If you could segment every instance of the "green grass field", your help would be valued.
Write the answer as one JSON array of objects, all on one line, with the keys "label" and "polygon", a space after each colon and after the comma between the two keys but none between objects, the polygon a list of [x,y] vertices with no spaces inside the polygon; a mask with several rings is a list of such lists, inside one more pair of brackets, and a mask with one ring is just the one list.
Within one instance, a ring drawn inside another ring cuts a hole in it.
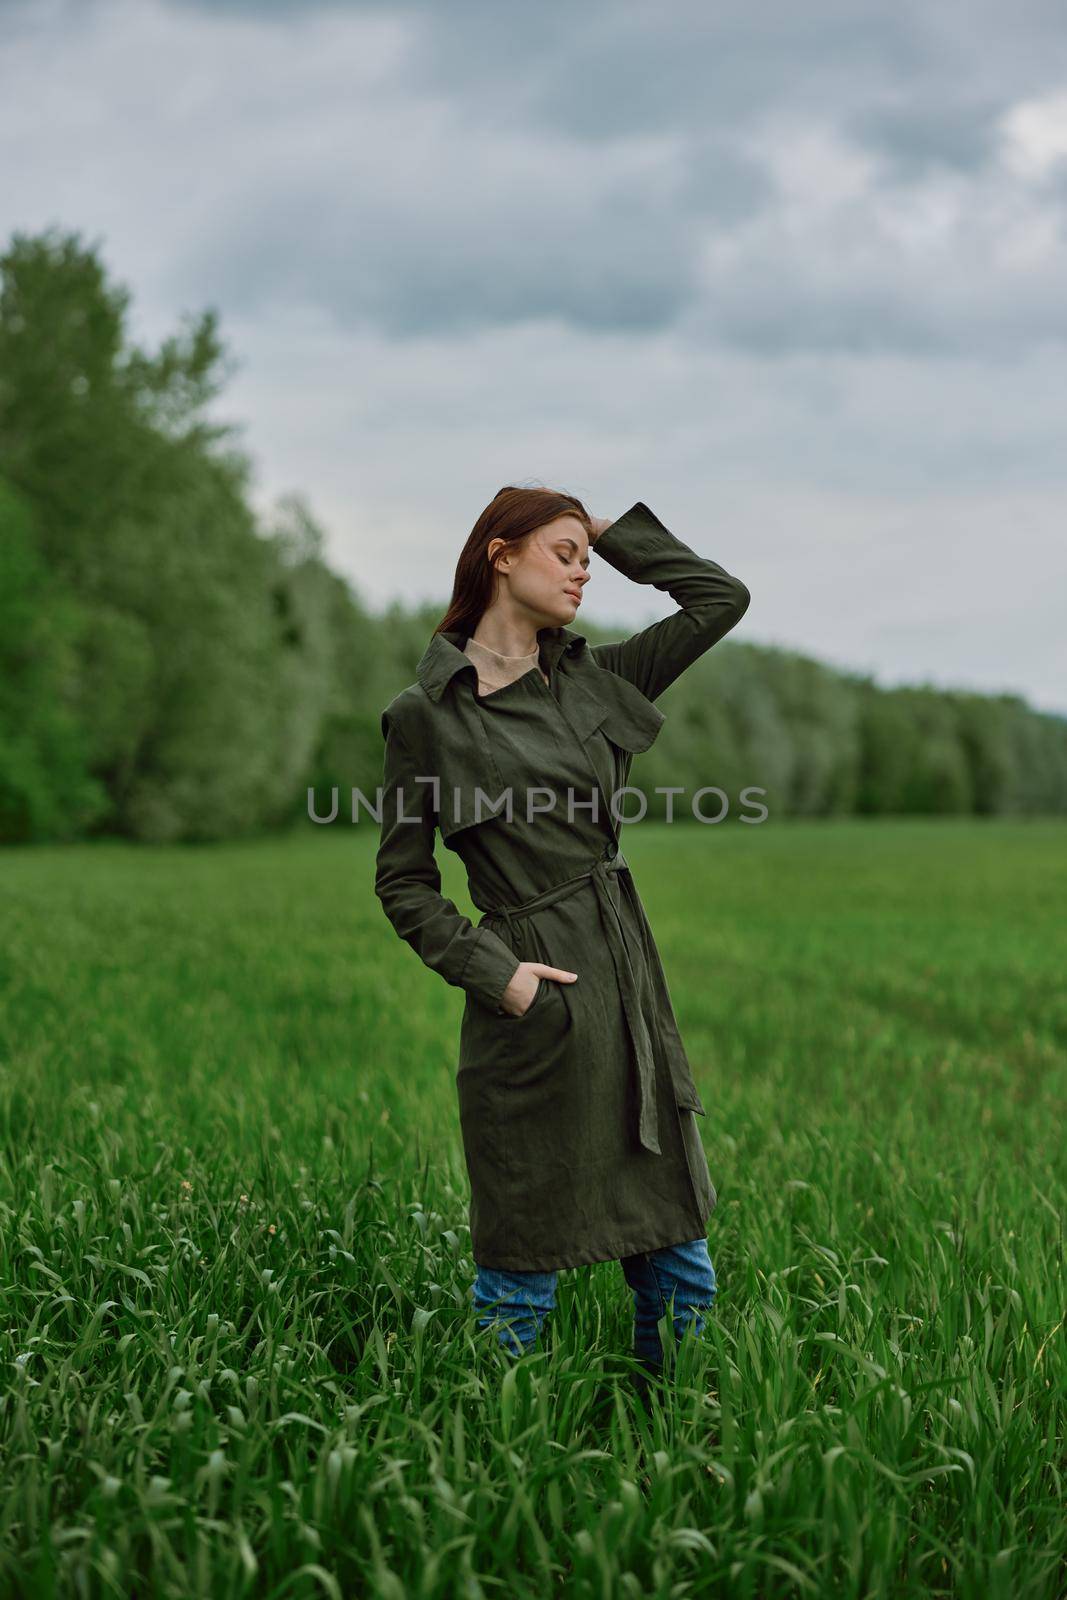
[{"label": "green grass field", "polygon": [[[1065,1592],[1063,1156],[1067,1045],[1067,826],[948,820],[629,828],[623,842],[657,937],[707,1117],[700,1122],[719,1199],[708,1232],[720,1292],[703,1341],[682,1346],[671,1401],[646,1414],[628,1385],[631,1303],[617,1263],[564,1271],[548,1348],[513,1364],[472,1321],[466,1186],[455,1101],[455,1045],[463,996],[424,968],[387,924],[373,893],[373,827],[305,830],[293,839],[204,848],[130,848],[116,842],[0,854],[1,1589],[3,1594],[430,1597],[900,1595],[1049,1600]],[[446,889],[469,911],[457,861],[442,851]]]}]

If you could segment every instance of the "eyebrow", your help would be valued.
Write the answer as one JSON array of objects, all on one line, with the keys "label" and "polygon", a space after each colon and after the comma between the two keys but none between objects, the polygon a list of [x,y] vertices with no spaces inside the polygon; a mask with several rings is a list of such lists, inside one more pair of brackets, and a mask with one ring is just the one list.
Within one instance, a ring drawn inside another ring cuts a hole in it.
[{"label": "eyebrow", "polygon": [[[569,536],[564,536],[560,535],[556,542],[563,542],[570,546],[572,550],[578,550],[577,542]],[[584,567],[589,567],[588,552],[580,564]]]}]

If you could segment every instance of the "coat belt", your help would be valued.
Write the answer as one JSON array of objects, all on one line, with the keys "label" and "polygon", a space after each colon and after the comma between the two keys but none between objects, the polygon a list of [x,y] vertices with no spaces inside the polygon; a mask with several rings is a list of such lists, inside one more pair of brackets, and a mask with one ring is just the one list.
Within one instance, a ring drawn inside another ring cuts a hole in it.
[{"label": "coat belt", "polygon": [[598,898],[608,945],[617,977],[627,1025],[634,1051],[639,1112],[637,1133],[641,1146],[652,1153],[659,1154],[655,1059],[635,975],[627,949],[624,929],[608,884],[610,875],[623,871],[629,872],[629,867],[616,842],[611,840],[602,856],[588,869],[522,902],[492,909],[483,915],[482,922],[494,917],[503,918],[511,935],[514,919],[529,915],[557,902],[591,882]]}]

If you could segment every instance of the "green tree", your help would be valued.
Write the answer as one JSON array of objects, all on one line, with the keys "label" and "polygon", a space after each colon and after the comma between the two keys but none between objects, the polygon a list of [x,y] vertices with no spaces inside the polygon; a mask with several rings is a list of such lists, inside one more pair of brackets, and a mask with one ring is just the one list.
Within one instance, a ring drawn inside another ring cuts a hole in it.
[{"label": "green tree", "polygon": [[50,575],[40,551],[29,504],[24,497],[0,479],[0,842],[19,842],[76,837],[107,804],[103,789],[89,774],[89,742],[77,708],[76,664],[86,618],[74,599]]}]

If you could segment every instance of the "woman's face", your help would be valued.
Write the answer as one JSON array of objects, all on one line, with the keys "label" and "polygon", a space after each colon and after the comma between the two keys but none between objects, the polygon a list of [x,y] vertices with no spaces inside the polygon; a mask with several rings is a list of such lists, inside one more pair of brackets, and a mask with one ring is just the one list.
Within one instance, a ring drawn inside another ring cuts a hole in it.
[{"label": "woman's face", "polygon": [[584,586],[589,580],[589,545],[585,527],[575,515],[565,514],[535,530],[521,547],[508,547],[503,539],[490,540],[488,555],[501,548],[506,552],[497,564],[501,587],[498,593],[506,593],[515,604],[531,614],[537,627],[565,625],[572,622],[578,611]]}]

